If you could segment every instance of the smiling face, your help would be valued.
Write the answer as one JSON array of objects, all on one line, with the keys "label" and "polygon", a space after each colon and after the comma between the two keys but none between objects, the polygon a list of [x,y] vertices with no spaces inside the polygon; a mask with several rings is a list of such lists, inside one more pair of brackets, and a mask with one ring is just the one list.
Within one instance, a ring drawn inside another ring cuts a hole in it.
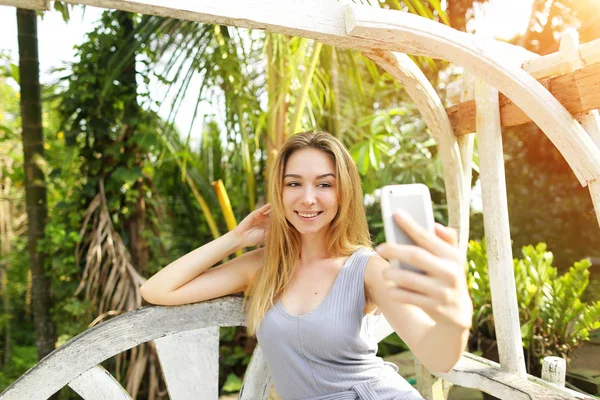
[{"label": "smiling face", "polygon": [[335,217],[338,211],[338,193],[335,164],[331,156],[320,150],[312,148],[305,148],[294,152],[287,161],[284,172],[282,192],[282,201],[286,219],[303,235],[319,233],[326,233],[331,222]]}]

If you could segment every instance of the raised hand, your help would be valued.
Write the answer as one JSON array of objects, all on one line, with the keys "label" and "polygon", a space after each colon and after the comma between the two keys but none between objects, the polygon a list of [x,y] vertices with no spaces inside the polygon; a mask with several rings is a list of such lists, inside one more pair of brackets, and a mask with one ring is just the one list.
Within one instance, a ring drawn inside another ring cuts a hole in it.
[{"label": "raised hand", "polygon": [[457,242],[456,232],[452,229],[439,224],[435,225],[435,233],[429,232],[420,226],[405,212],[394,213],[395,222],[415,241],[416,246],[385,243],[377,248],[378,254],[387,259],[396,259],[407,263],[421,269],[426,274],[421,274],[402,269],[390,268],[384,270],[384,278],[390,281],[389,296],[401,303],[415,305],[422,309],[433,319],[438,322],[451,324],[466,328],[471,327],[473,307],[468,291],[463,258],[456,246]]},{"label": "raised hand", "polygon": [[244,218],[232,232],[237,235],[240,241],[240,248],[250,247],[257,246],[263,243],[267,232],[270,220],[269,214],[271,209],[270,202],[260,208],[254,211]]}]

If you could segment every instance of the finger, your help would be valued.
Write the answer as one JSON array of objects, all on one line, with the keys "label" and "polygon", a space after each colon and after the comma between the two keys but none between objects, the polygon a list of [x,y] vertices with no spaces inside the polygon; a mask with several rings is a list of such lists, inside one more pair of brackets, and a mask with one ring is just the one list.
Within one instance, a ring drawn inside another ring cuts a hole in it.
[{"label": "finger", "polygon": [[416,245],[423,248],[436,255],[446,258],[452,257],[454,249],[447,243],[433,233],[428,231],[414,220],[409,214],[402,210],[400,208],[394,212],[394,219],[398,226],[405,231],[410,238],[414,241]]},{"label": "finger", "polygon": [[418,293],[416,293],[398,288],[389,288],[388,293],[389,297],[395,300],[404,304],[409,304],[414,305],[422,309],[427,312],[436,309],[438,304],[435,300],[431,298]]},{"label": "finger", "polygon": [[376,251],[385,259],[395,259],[413,266],[421,270],[430,276],[438,278],[443,281],[447,281],[453,278],[455,274],[449,262],[439,257],[424,249],[417,246],[385,243],[377,247]]},{"label": "finger", "polygon": [[260,216],[263,215],[267,215],[270,213],[271,209],[271,205],[270,203],[266,203],[266,204],[255,210],[254,212]]},{"label": "finger", "polygon": [[442,300],[440,293],[442,292],[441,288],[445,285],[441,281],[430,276],[417,273],[411,271],[394,268],[388,268],[383,271],[384,278],[392,282],[398,288],[406,290]]},{"label": "finger", "polygon": [[435,223],[435,231],[436,235],[447,243],[454,247],[458,247],[458,237],[456,229],[442,225],[443,224]]}]

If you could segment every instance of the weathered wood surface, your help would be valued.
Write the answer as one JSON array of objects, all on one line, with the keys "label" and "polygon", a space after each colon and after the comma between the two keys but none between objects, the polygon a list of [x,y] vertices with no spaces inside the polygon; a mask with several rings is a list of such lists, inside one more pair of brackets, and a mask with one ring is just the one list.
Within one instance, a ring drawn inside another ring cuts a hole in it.
[{"label": "weathered wood surface", "polygon": [[443,379],[431,374],[419,361],[416,357],[414,362],[415,366],[415,372],[417,383],[416,388],[425,400],[444,400],[448,399],[449,392],[452,385],[450,381]]},{"label": "weathered wood surface", "polygon": [[[66,0],[65,3],[81,4],[99,7],[188,20],[246,28],[267,30],[271,32],[314,39],[329,45],[365,50],[377,49],[392,50],[398,48],[370,39],[347,36],[344,21],[344,11],[345,3],[351,3],[351,0],[306,0],[302,1],[286,0],[224,0],[220,1],[204,0],[172,0],[167,2],[163,0]],[[500,55],[510,57],[520,63],[539,56],[520,47],[496,40],[482,39],[483,45]],[[401,20],[410,20],[418,24],[425,24],[424,30],[431,26],[443,26],[448,30],[458,32],[441,24],[413,14],[401,13]],[[419,55],[429,55],[429,49],[417,42],[405,42],[403,53]],[[0,0],[1,4],[10,0]]]},{"label": "weathered wood surface", "polygon": [[257,345],[253,353],[253,355],[244,377],[244,380],[240,394],[239,400],[264,400],[268,397],[271,385],[271,377],[261,349],[259,345]]},{"label": "weathered wood surface", "polygon": [[130,396],[127,392],[109,372],[101,366],[95,366],[82,374],[78,377],[70,382],[69,386],[85,400],[131,400]]},{"label": "weathered wood surface", "polygon": [[387,47],[392,46],[391,50],[402,51],[408,42],[413,46],[420,46],[428,55],[446,59],[465,68],[501,91],[533,120],[543,131],[554,144],[569,164],[583,186],[600,176],[600,150],[591,145],[592,141],[584,130],[564,107],[533,77],[516,65],[507,65],[512,60],[502,60],[490,49],[477,42],[477,38],[444,27],[440,24],[426,24],[413,19],[405,19],[402,12],[353,5],[347,7],[346,21],[348,33],[353,36],[378,40]]},{"label": "weathered wood surface", "polygon": [[0,5],[14,6],[20,8],[26,9],[41,10],[49,10],[49,0],[0,0]]},{"label": "weathered wood surface", "polygon": [[219,392],[219,326],[215,326],[196,330],[181,332],[153,340],[154,341],[171,400],[217,399]]},{"label": "weathered wood surface", "polygon": [[511,244],[502,142],[498,101],[498,90],[478,78],[475,82],[475,97],[477,104],[477,128],[484,221],[484,227],[487,249],[489,276],[495,329],[501,366],[509,372],[521,377],[526,375],[518,310]]},{"label": "weathered wood surface", "polygon": [[232,296],[206,302],[178,307],[144,307],[122,315],[91,328],[57,349],[42,360],[5,390],[0,396],[1,400],[29,400],[46,399],[81,374],[105,360],[139,344],[165,336],[197,329],[218,326],[245,326],[245,318],[242,312],[242,298]]},{"label": "weathered wood surface", "polygon": [[[470,216],[470,209],[471,203],[473,162],[474,146],[475,133],[474,132],[457,137],[457,142],[461,157],[463,177],[463,198],[466,204],[462,204],[465,210],[466,215]],[[474,90],[474,79],[473,75],[467,72],[464,78],[464,85],[461,91],[461,98],[472,97]],[[459,243],[459,248],[465,260],[467,259],[468,241]]]},{"label": "weathered wood surface", "polygon": [[556,387],[551,384],[533,376],[521,377],[507,372],[501,368],[499,364],[465,352],[462,358],[449,373],[434,374],[457,385],[480,390],[504,400],[574,400],[578,399],[593,400],[593,398],[584,394],[569,389]]},{"label": "weathered wood surface", "polygon": [[[576,71],[557,77],[540,80],[540,84],[549,90],[571,115],[575,115],[599,108],[600,107],[600,63],[584,67]],[[456,135],[466,134],[474,131],[476,109],[474,100],[468,100],[449,107],[446,110]],[[501,124],[504,127],[514,126],[530,122],[533,120],[505,95],[500,94]],[[457,99],[456,89],[452,88],[452,97],[448,99],[451,103],[455,103]]]},{"label": "weathered wood surface", "polygon": [[557,357],[545,357],[543,361],[542,372],[542,379],[557,386],[561,387],[565,387],[566,369],[566,362],[563,358]]},{"label": "weathered wood surface", "polygon": [[[566,30],[561,38],[559,52],[562,56],[564,62],[561,69],[561,73],[576,73],[584,68],[585,62],[581,57],[581,53],[579,43],[579,34],[574,30]],[[595,109],[590,111],[575,114],[575,118],[580,122],[595,144],[596,148],[600,149],[600,116],[598,110]],[[598,223],[600,224],[600,178],[589,183],[588,187],[594,207]],[[600,99],[599,91],[600,93],[600,78],[595,86],[597,97]],[[600,40],[597,45],[600,47]]]},{"label": "weathered wood surface", "polygon": [[377,50],[362,53],[373,60],[393,77],[403,84],[404,88],[417,107],[437,145],[443,167],[443,171],[449,215],[449,226],[458,230],[461,248],[466,248],[468,240],[469,226],[469,199],[464,197],[466,193],[464,188],[463,173],[460,151],[449,120],[442,102],[432,85],[420,69],[408,55],[400,53],[395,53]]},{"label": "weathered wood surface", "polygon": [[[560,51],[558,51],[550,54],[533,58],[523,63],[522,68],[536,78],[540,79],[562,74],[564,73],[564,68],[572,62],[564,58],[564,54]],[[576,57],[581,60],[582,66],[594,64],[600,62],[600,38],[578,46]]]}]

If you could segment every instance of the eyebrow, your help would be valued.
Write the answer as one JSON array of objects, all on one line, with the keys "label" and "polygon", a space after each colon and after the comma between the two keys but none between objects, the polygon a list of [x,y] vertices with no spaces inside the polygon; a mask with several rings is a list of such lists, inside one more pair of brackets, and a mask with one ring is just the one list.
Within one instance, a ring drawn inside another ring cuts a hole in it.
[{"label": "eyebrow", "polygon": [[[317,179],[321,179],[330,176],[334,178],[335,178],[335,174],[331,173],[325,173],[327,174],[320,175],[315,178]],[[302,178],[302,176],[297,174],[286,174],[285,176],[284,174],[284,179],[287,178]]]}]

